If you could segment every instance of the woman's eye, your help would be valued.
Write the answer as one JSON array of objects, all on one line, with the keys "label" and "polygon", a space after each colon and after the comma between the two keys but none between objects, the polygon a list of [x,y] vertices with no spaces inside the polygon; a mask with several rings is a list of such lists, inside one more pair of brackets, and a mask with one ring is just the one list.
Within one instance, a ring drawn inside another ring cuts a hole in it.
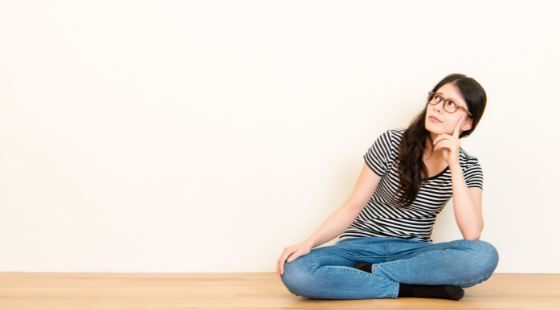
[{"label": "woman's eye", "polygon": [[449,107],[456,108],[456,104],[454,102],[450,101],[449,100],[448,105]]}]

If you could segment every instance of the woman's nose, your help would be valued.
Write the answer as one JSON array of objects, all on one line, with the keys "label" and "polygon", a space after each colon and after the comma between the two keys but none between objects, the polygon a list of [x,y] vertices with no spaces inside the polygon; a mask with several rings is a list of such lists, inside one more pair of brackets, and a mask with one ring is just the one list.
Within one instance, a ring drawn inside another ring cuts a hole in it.
[{"label": "woman's nose", "polygon": [[440,112],[441,112],[441,111],[443,108],[443,102],[444,101],[440,102],[434,105],[434,110],[436,110]]}]

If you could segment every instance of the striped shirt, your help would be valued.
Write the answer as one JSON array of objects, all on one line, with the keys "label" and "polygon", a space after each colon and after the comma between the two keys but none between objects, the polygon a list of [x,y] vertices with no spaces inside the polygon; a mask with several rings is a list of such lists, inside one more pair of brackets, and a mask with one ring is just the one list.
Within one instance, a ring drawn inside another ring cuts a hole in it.
[{"label": "striped shirt", "polygon": [[[398,156],[398,148],[403,134],[406,128],[389,129],[380,135],[364,156],[365,162],[376,174],[382,177],[373,195],[352,224],[340,237],[340,239],[350,237],[369,237],[373,236],[388,237],[394,237],[418,240],[426,242],[434,242],[430,238],[437,215],[452,197],[452,186],[451,173],[448,166],[443,171],[436,175],[428,178],[427,182],[422,186],[418,195],[410,207],[404,209],[396,207],[390,203],[392,195],[397,192],[400,182],[395,162]],[[478,187],[482,189],[483,181],[483,173],[477,158],[468,154],[460,147],[459,161],[467,187]]]}]

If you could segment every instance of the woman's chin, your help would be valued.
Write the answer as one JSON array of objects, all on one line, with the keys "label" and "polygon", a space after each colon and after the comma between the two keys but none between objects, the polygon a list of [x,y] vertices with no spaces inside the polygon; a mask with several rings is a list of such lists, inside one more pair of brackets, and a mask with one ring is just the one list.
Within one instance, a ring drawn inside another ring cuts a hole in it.
[{"label": "woman's chin", "polygon": [[445,132],[444,128],[440,126],[437,126],[437,124],[426,124],[426,130],[436,135],[444,134]]},{"label": "woman's chin", "polygon": [[431,132],[438,131],[438,127],[437,129],[435,125],[434,127],[434,124],[429,121],[428,121],[425,126],[426,130],[427,130]]}]

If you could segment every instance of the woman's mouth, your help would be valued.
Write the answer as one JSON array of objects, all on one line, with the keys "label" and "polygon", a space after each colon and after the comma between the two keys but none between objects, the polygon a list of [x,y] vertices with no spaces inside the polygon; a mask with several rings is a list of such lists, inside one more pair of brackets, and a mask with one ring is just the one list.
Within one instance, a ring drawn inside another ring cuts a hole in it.
[{"label": "woman's mouth", "polygon": [[436,118],[431,116],[428,118],[435,122],[441,123],[441,121],[440,121]]}]

